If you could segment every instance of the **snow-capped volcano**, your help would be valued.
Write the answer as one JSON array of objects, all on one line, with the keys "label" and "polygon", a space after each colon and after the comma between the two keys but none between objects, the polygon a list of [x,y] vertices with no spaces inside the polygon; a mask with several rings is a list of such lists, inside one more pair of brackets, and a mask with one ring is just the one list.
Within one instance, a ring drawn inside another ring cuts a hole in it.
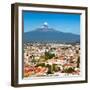
[{"label": "snow-capped volcano", "polygon": [[44,22],[42,26],[44,28],[48,28],[48,23],[46,22]]},{"label": "snow-capped volcano", "polygon": [[39,28],[44,29],[48,29],[48,23],[46,22],[44,22],[42,26]]},{"label": "snow-capped volcano", "polygon": [[52,28],[50,28],[48,23],[46,22],[45,22],[41,25],[43,26],[39,26],[41,27],[34,30],[38,31],[36,30],[45,32],[50,31],[57,31]]},{"label": "snow-capped volcano", "polygon": [[42,42],[47,41],[51,41],[49,42],[55,41],[63,43],[70,43],[75,42],[73,43],[78,42],[80,42],[80,35],[72,34],[73,33],[68,33],[60,32],[60,30],[56,30],[52,28],[50,28],[47,22],[44,22],[40,28],[37,28],[34,30],[24,33],[24,42],[37,41],[44,41]]}]

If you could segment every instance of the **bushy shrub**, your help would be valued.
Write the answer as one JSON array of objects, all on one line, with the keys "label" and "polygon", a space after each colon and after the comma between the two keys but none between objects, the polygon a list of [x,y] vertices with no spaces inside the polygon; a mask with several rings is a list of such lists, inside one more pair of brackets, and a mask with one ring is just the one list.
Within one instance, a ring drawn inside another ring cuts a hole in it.
[{"label": "bushy shrub", "polygon": [[38,63],[36,66],[36,67],[40,66],[45,67],[45,63]]},{"label": "bushy shrub", "polygon": [[74,72],[74,68],[72,67],[68,67],[70,68],[65,68],[64,71],[66,73],[70,73]]}]

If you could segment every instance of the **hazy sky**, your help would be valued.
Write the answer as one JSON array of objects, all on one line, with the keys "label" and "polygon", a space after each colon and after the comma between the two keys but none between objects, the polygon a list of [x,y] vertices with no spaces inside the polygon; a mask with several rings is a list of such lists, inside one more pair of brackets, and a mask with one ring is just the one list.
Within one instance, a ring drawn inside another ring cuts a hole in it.
[{"label": "hazy sky", "polygon": [[24,32],[27,32],[33,30],[42,26],[44,22],[47,22],[50,28],[55,28],[53,29],[58,30],[62,32],[67,32],[70,33],[68,32],[76,34],[80,34],[80,15],[78,14],[66,14],[62,13],[64,14],[60,13],[53,13],[39,12],[25,11],[23,11],[23,15],[24,25]]}]

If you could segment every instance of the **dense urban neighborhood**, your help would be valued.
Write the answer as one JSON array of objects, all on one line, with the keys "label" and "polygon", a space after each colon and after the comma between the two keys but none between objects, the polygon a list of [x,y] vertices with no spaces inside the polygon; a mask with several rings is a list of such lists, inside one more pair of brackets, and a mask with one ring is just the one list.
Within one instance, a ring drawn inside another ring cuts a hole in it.
[{"label": "dense urban neighborhood", "polygon": [[54,76],[58,76],[62,77],[65,76],[69,76],[69,75],[71,76],[80,75],[80,44],[78,43],[74,44],[56,43],[40,43],[36,42],[32,43],[28,42],[30,43],[25,43],[24,46],[24,74],[23,76],[27,78],[28,77],[42,77],[51,75]]}]

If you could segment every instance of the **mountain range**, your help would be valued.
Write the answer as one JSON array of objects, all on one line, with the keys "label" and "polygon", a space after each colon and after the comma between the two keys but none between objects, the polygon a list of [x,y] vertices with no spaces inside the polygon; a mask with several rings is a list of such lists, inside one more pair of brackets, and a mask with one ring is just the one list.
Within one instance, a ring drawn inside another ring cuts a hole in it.
[{"label": "mountain range", "polygon": [[54,42],[67,43],[74,43],[78,42],[79,44],[80,40],[80,35],[75,34],[71,33],[68,33],[62,32],[58,30],[52,29],[54,28],[49,28],[47,24],[48,23],[44,23],[44,24],[41,28],[37,28],[34,30],[28,32],[24,32],[24,42],[28,42],[32,41],[39,42]]}]

